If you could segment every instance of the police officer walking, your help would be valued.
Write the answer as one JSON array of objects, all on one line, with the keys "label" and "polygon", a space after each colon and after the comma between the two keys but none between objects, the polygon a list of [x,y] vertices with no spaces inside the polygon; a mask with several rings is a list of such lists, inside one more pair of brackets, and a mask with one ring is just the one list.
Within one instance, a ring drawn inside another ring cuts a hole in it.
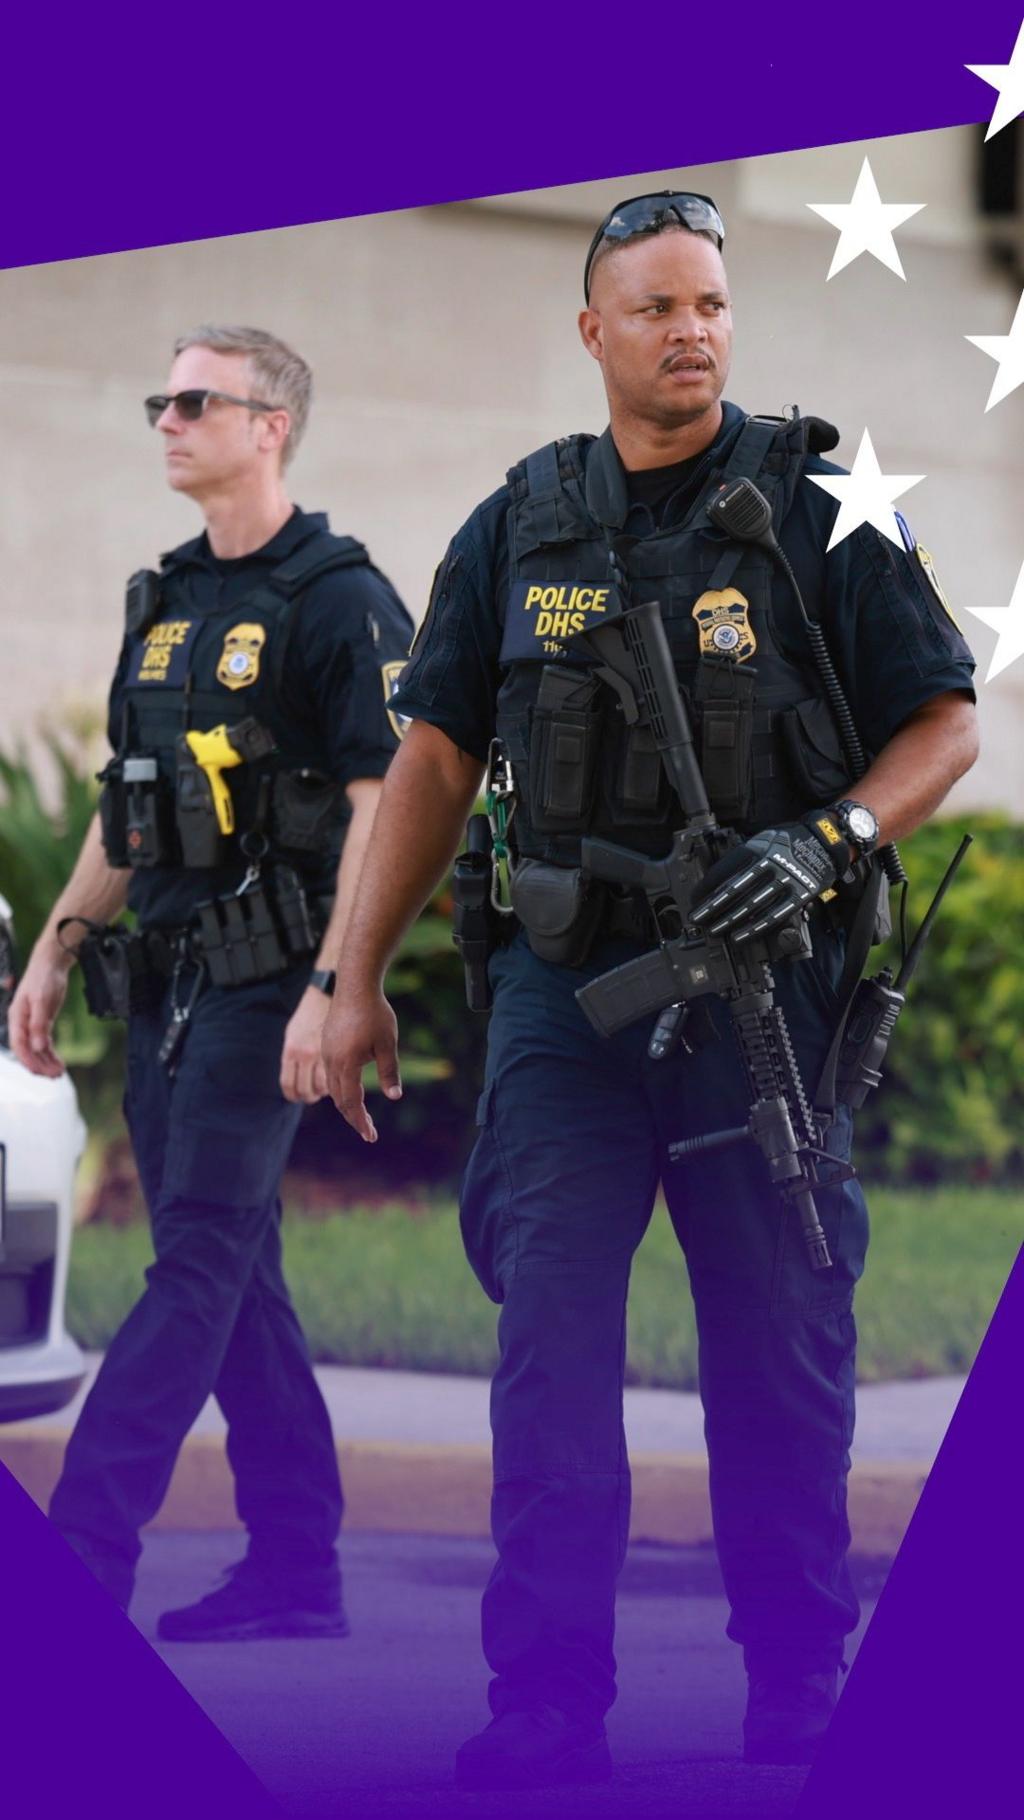
[{"label": "police officer walking", "polygon": [[[804,1085],[813,1093],[836,1027],[846,928],[878,870],[870,854],[929,816],[975,755],[970,655],[920,560],[865,526],[826,553],[837,507],[807,476],[840,472],[820,458],[838,436],[817,419],[750,417],[721,399],[731,360],[731,315],[718,211],[709,198],[669,192],[621,203],[593,237],[579,331],[605,382],[611,425],[601,437],[573,436],[529,455],[454,536],[395,702],[413,723],[385,785],[323,1041],[331,1096],[366,1141],[376,1138],[360,1087],[361,1066],[375,1058],[385,1093],[399,1095],[395,1023],[381,986],[389,955],[454,852],[489,759],[495,819],[511,850],[516,931],[489,960],[493,1010],[476,1145],[464,1181],[461,1218],[468,1259],[501,1313],[492,1405],[496,1565],[483,1599],[483,1644],[492,1671],[490,1726],[460,1749],[456,1774],[467,1787],[598,1780],[611,1773],[603,1721],[615,1695],[614,1592],[630,1521],[622,1403],[627,1278],[661,1179],[695,1299],[716,1543],[731,1611],[728,1634],[743,1647],[749,1683],[744,1749],[754,1761],[806,1760],[833,1710],[845,1638],[859,1615],[848,1570],[845,1486],[853,1421],[855,1284],[864,1263],[867,1211],[853,1179],[819,1188],[816,1198],[832,1265],[812,1270],[801,1233],[751,1143],[670,1161],[669,1143],[746,1123],[752,1098],[722,1001],[682,1025],[682,1040],[661,1060],[647,1049],[653,1017],[604,1038],[587,1022],[575,992],[660,939],[645,892],[606,885],[588,871],[584,836],[663,856],[680,821],[648,722],[628,718],[576,635],[656,601],[693,723],[710,808],[745,843],[714,862],[692,904],[692,927],[724,930],[736,951],[766,913],[809,927],[813,952],[778,962],[774,979]],[[821,622],[870,762],[851,772],[790,581],[764,548],[711,523],[707,504],[744,479],[763,496],[811,617]],[[824,1146],[839,1163],[850,1155],[851,1110],[840,1102],[825,1125]]]},{"label": "police officer walking", "polygon": [[[101,1015],[128,1015],[126,1114],[151,1219],[155,1257],[144,1293],[111,1343],[71,1438],[50,1516],[114,1597],[129,1605],[141,1528],[159,1509],[182,1441],[211,1391],[226,1417],[238,1512],[249,1533],[247,1552],[220,1587],[194,1605],[162,1614],[159,1634],[175,1640],[346,1634],[336,1543],[343,1501],[331,1427],[281,1269],[279,1184],[303,1107],[325,1094],[320,1042],[354,887],[384,775],[397,742],[387,698],[412,628],[402,604],[361,544],[290,503],[283,473],[305,429],[312,389],[309,366],[278,338],[257,329],[205,325],[178,340],[166,392],[145,399],[148,421],[161,432],[168,485],[199,505],[206,530],[129,582],[125,637],[110,697],[111,760],[104,773],[100,806],[72,875],[34,949],[11,1009],[12,1048],[28,1068],[49,1076],[62,1071],[51,1037],[73,963],[81,959],[90,1006]],[[107,927],[126,902],[136,915],[137,932]]]}]

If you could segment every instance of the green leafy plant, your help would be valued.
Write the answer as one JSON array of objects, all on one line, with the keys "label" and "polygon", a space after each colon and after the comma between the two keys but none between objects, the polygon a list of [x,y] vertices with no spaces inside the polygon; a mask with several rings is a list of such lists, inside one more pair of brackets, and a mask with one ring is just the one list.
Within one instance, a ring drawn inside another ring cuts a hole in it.
[{"label": "green leafy plant", "polygon": [[[911,882],[911,926],[922,915],[964,831],[976,837],[939,916],[891,1045],[882,1085],[858,1116],[857,1160],[864,1174],[892,1181],[1019,1181],[1024,1171],[1024,965],[1019,934],[1024,927],[1024,828],[999,815],[988,814],[937,821],[919,830],[900,847]],[[896,970],[899,954],[894,940],[881,957]]]},{"label": "green leafy plant", "polygon": [[[1018,950],[1024,919],[1024,826],[988,814],[935,821],[901,845],[911,880],[911,926],[921,916],[965,828],[976,840],[943,908],[890,1049],[882,1086],[858,1116],[856,1159],[865,1178],[895,1182],[1019,1182],[1024,1176],[1024,964]],[[474,1107],[482,1076],[486,1020],[466,1010],[461,964],[452,946],[450,881],[444,882],[405,939],[387,979],[399,1018],[405,1076],[412,1089],[397,1105],[377,1104],[383,1137],[371,1163],[382,1187],[421,1180],[453,1185],[472,1140]],[[12,902],[21,957],[25,958],[73,864],[95,804],[95,720],[81,718],[77,729],[43,737],[40,754],[53,786],[42,792],[35,761],[22,749],[0,757],[0,889]],[[123,1040],[121,1025],[94,1021],[86,1012],[78,976],[74,973],[57,1040],[72,1067],[89,1124],[106,1141],[118,1134]],[[329,1105],[307,1116],[295,1158],[306,1173],[336,1176],[356,1168],[365,1187],[371,1168],[368,1157]],[[872,955],[871,969],[899,962],[895,942]]]}]

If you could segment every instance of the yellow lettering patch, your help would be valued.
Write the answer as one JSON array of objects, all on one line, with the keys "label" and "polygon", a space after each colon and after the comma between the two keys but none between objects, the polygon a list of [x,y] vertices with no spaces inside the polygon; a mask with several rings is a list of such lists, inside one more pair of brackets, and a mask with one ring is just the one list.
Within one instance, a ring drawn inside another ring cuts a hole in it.
[{"label": "yellow lettering patch", "polygon": [[622,610],[619,594],[614,585],[604,581],[587,581],[556,583],[536,583],[518,581],[511,584],[500,659],[502,663],[522,661],[544,661],[553,656],[564,655],[564,641]]},{"label": "yellow lettering patch", "polygon": [[184,681],[187,669],[187,652],[197,628],[197,622],[189,620],[163,620],[148,629],[135,657],[128,678],[129,683],[162,686],[180,686]]}]

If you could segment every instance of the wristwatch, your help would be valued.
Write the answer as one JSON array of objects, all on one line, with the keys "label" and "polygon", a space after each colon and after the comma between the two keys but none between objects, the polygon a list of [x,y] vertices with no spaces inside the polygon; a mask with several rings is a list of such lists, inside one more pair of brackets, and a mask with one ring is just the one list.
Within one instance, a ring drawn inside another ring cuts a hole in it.
[{"label": "wristwatch", "polygon": [[849,843],[857,849],[860,857],[870,857],[877,847],[879,839],[879,823],[872,810],[862,803],[845,798],[834,806],[832,813],[838,827]]},{"label": "wristwatch", "polygon": [[316,988],[327,996],[332,997],[335,989],[336,975],[335,970],[314,969],[310,976],[309,984]]}]

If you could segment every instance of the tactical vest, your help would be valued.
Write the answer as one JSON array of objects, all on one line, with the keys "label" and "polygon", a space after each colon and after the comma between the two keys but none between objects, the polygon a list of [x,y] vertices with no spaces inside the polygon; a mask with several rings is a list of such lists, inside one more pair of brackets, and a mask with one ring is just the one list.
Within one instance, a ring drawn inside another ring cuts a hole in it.
[{"label": "tactical vest", "polygon": [[510,471],[508,529],[510,584],[503,633],[496,730],[511,762],[517,792],[513,834],[517,855],[578,866],[580,837],[591,833],[654,853],[664,852],[679,818],[648,729],[627,726],[617,702],[572,645],[572,634],[631,604],[658,601],[681,687],[687,699],[710,803],[720,822],[746,834],[791,819],[845,791],[850,784],[836,727],[794,611],[784,643],[772,611],[773,564],[764,549],[730,540],[707,520],[705,507],[718,487],[747,475],[769,500],[777,534],[792,501],[806,451],[833,447],[838,435],[818,419],[748,418],[708,453],[706,472],[695,468],[687,485],[697,493],[685,519],[639,539],[624,533],[629,508],[626,477],[608,430],[600,439],[579,436],[546,445]]},{"label": "tactical vest", "polygon": [[[370,563],[364,545],[322,529],[310,537],[245,596],[220,609],[197,612],[189,599],[186,561],[175,553],[164,559],[159,576],[146,570],[129,582],[125,648],[127,665],[116,754],[103,774],[100,813],[108,859],[113,865],[234,866],[268,853],[296,864],[328,850],[347,814],[341,789],[329,775],[314,723],[300,736],[280,713],[282,679],[296,602],[313,581],[332,571]],[[251,717],[267,734],[263,744],[274,749],[222,772],[231,800],[235,830],[227,837],[218,832],[208,858],[189,858],[183,850],[179,810],[188,773],[180,736],[224,726],[232,730]]]}]

